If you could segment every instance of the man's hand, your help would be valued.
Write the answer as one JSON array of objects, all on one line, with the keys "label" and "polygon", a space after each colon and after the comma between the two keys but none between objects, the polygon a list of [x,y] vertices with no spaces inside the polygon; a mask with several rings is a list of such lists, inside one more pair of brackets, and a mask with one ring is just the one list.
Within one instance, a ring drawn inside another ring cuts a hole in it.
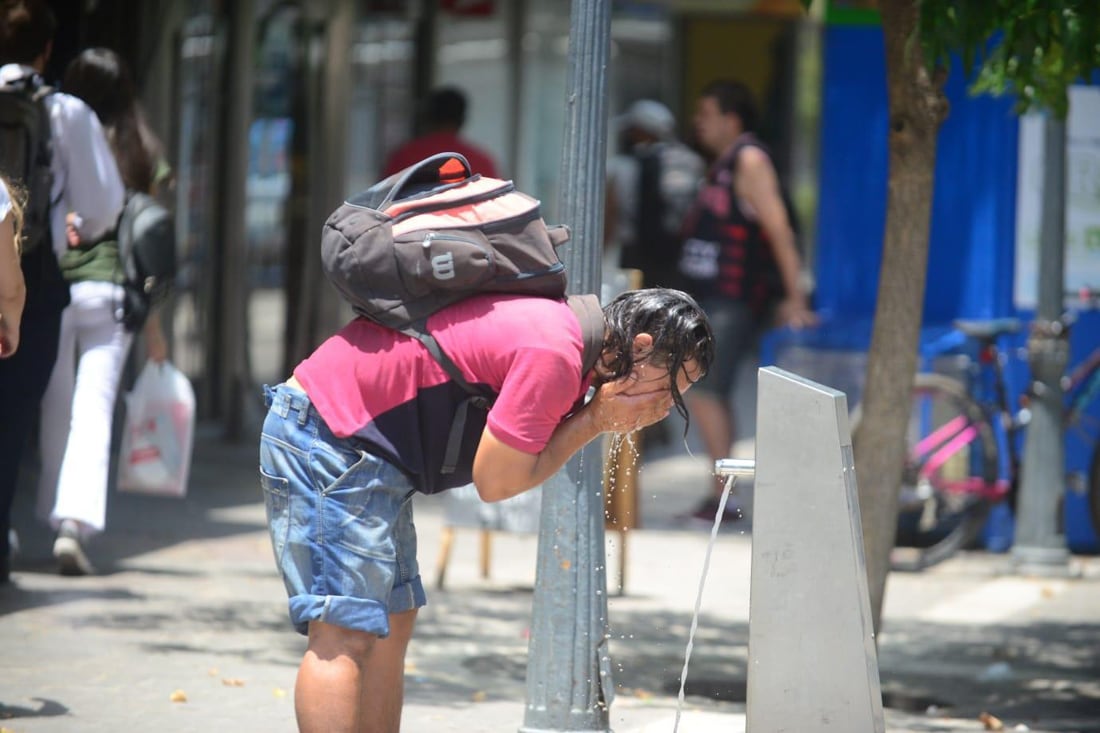
[{"label": "man's hand", "polygon": [[79,214],[75,212],[67,212],[65,219],[65,231],[67,244],[71,248],[79,247],[82,241],[80,231],[83,221]]},{"label": "man's hand", "polygon": [[[569,417],[558,426],[546,447],[537,455],[528,454],[510,447],[495,437],[487,426],[483,433],[473,465],[473,479],[482,500],[495,501],[513,496],[542,482],[592,439],[605,432],[629,433],[650,425],[667,416],[673,405],[668,369],[645,361],[636,362],[630,374],[599,386],[592,400],[583,408]],[[698,367],[691,361],[677,374],[677,384],[682,394],[700,377]],[[652,338],[647,334],[639,334],[635,342],[644,352],[652,347]]]},{"label": "man's hand", "polygon": [[601,385],[585,410],[591,411],[590,417],[600,432],[630,433],[659,421],[668,415],[673,405],[667,370],[658,370],[661,376],[647,380],[644,365],[630,375]]},{"label": "man's hand", "polygon": [[19,324],[17,320],[13,322],[11,318],[5,318],[3,313],[0,313],[0,358],[7,358],[13,355],[17,349],[19,344]]},{"label": "man's hand", "polygon": [[603,432],[627,433],[654,423],[668,414],[673,402],[666,383],[663,389],[636,393],[629,391],[638,388],[638,381],[628,376],[602,385],[588,404],[560,425],[545,448],[538,454],[528,454],[511,447],[498,439],[488,426],[483,432],[473,464],[473,480],[482,499],[491,502],[508,498],[543,482],[588,442]]},{"label": "man's hand", "polygon": [[168,347],[166,338],[157,313],[153,311],[147,318],[143,331],[147,358],[154,363],[161,364],[168,359]]},{"label": "man's hand", "polygon": [[804,297],[800,295],[788,297],[779,303],[776,312],[776,321],[778,326],[786,326],[796,330],[817,325],[819,321],[817,314],[810,310]]}]

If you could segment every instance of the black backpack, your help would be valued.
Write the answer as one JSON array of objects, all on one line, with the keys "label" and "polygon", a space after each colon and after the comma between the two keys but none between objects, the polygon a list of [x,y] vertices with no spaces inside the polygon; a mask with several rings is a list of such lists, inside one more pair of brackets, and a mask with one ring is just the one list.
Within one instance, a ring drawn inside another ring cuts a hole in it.
[{"label": "black backpack", "polygon": [[454,381],[471,396],[461,403],[452,424],[442,473],[454,472],[468,407],[489,408],[494,396],[471,385],[424,327],[428,316],[444,307],[479,293],[519,294],[566,300],[580,321],[585,342],[582,375],[590,371],[602,349],[605,324],[597,295],[566,296],[566,272],[556,250],[570,238],[567,226],[548,227],[540,216],[539,201],[517,190],[512,182],[472,174],[469,164],[460,153],[442,153],[430,157],[378,183],[345,202],[330,215],[322,232],[322,261],[325,274],[358,314],[419,339]]},{"label": "black backpack", "polygon": [[177,267],[175,229],[173,215],[152,195],[128,190],[126,200],[118,220],[117,239],[120,263],[124,274],[123,288],[125,293],[122,322],[127,330],[133,332],[141,328],[153,306],[168,296],[174,283]]},{"label": "black backpack", "polygon": [[50,202],[52,181],[51,160],[51,136],[49,114],[45,104],[45,97],[53,91],[50,87],[36,83],[35,77],[28,77],[5,86],[0,86],[0,173],[24,195],[24,214],[22,245],[24,256],[33,253],[40,247],[50,248]]}]

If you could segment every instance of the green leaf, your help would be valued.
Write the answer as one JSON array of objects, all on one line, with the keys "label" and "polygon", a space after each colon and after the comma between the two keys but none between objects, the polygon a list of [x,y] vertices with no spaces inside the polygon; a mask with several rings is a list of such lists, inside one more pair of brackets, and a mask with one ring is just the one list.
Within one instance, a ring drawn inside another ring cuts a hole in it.
[{"label": "green leaf", "polygon": [[929,67],[948,67],[952,52],[960,56],[966,73],[973,76],[971,93],[1016,94],[1018,111],[1042,106],[1062,116],[1068,108],[1068,86],[1100,71],[1100,0],[913,0],[919,3],[921,41]]}]

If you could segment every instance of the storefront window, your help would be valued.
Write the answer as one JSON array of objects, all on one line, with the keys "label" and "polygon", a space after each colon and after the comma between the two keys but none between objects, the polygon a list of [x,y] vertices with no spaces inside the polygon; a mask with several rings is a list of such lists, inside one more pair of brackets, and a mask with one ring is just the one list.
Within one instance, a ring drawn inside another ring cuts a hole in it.
[{"label": "storefront window", "polygon": [[[514,137],[514,103],[511,77],[512,65],[508,63],[509,42],[507,16],[516,10],[511,2],[480,3],[484,7],[470,11],[441,9],[437,25],[437,40],[435,86],[458,87],[467,97],[467,114],[462,136],[488,152],[493,157],[501,176],[508,178],[513,177],[512,144]],[[451,6],[463,6],[461,2]]]},{"label": "storefront window", "polygon": [[222,38],[209,2],[195,2],[182,30],[179,48],[179,145],[176,157],[176,220],[180,265],[175,313],[173,318],[174,358],[178,366],[200,387],[205,376],[204,360],[209,342],[206,336],[213,296],[211,279],[205,276],[205,269],[216,261],[215,241],[217,209],[212,166],[217,157],[219,118],[219,84],[217,71],[221,64]]},{"label": "storefront window", "polygon": [[528,5],[521,43],[521,64],[523,76],[520,99],[518,173],[523,184],[543,202],[543,215],[550,221],[558,220],[559,186],[566,111],[565,103],[571,3],[564,0],[550,0]]},{"label": "storefront window", "polygon": [[375,11],[360,19],[357,38],[352,47],[351,82],[348,91],[350,95],[350,115],[347,176],[349,192],[361,190],[374,183],[380,176],[386,154],[406,140],[412,128],[411,122],[415,113],[413,94],[415,61],[415,47],[411,22],[401,14]]}]

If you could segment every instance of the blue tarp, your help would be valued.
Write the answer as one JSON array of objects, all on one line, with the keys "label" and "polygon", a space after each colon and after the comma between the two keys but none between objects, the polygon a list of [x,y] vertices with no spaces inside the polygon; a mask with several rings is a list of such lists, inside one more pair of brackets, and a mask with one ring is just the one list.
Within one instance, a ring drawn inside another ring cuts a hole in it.
[{"label": "blue tarp", "polygon": [[[939,134],[924,320],[928,324],[945,323],[956,317],[984,318],[1010,315],[1014,253],[1018,123],[1009,98],[969,97],[958,63],[945,88],[951,108]],[[817,306],[845,317],[871,317],[875,305],[886,209],[888,108],[882,35],[878,27],[827,27],[825,38],[821,155],[821,186],[818,223]]]},{"label": "blue tarp", "polygon": [[[825,29],[819,208],[817,238],[815,307],[825,316],[822,328],[801,334],[780,331],[765,341],[763,357],[767,363],[785,343],[823,350],[859,351],[867,348],[876,299],[885,219],[888,166],[888,115],[883,38],[878,26],[830,26]],[[1013,306],[1018,126],[1010,98],[970,97],[960,63],[956,63],[945,90],[951,108],[939,134],[921,351],[924,358],[962,346],[948,326],[954,318],[1033,317],[1032,313],[1017,312]],[[1087,519],[1083,497],[1070,493],[1066,499],[1066,535],[1072,550],[1100,550],[1100,545]],[[1100,315],[1093,313],[1079,321],[1072,344],[1074,361],[1098,345]],[[1091,447],[1067,439],[1067,470],[1086,469]],[[1018,360],[1010,365],[1010,378],[1022,387],[1027,366]]]}]

